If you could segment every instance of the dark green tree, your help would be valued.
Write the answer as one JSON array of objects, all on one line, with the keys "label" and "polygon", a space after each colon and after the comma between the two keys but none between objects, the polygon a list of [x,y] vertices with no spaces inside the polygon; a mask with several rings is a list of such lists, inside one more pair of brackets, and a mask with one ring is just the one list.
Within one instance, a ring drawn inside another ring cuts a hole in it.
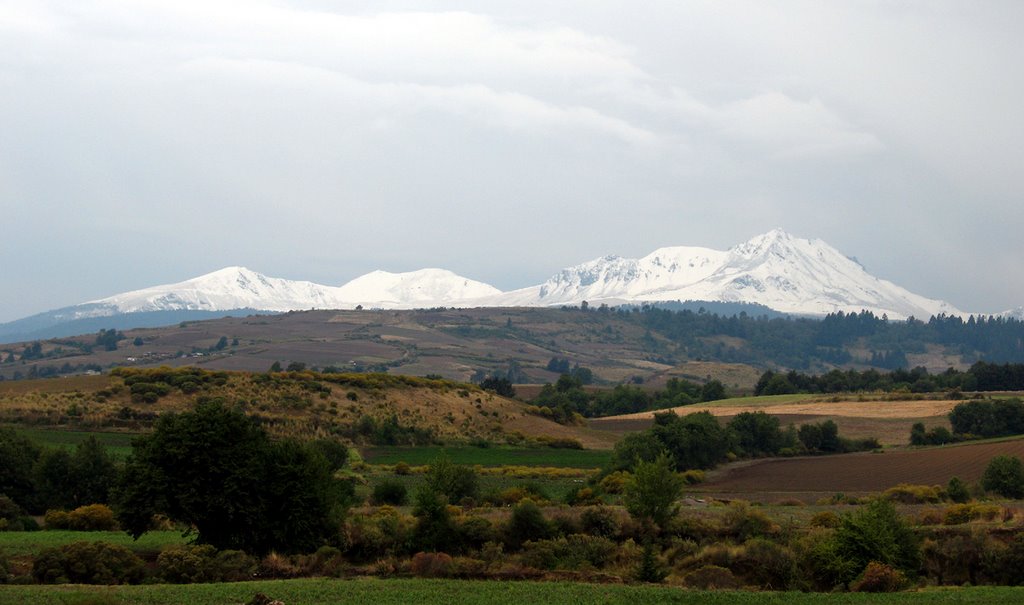
[{"label": "dark green tree", "polygon": [[272,549],[286,552],[305,551],[326,540],[344,502],[325,458],[314,450],[289,441],[274,444],[256,422],[239,411],[226,408],[219,400],[202,399],[189,413],[161,415],[152,434],[136,439],[117,494],[118,518],[125,530],[136,538],[148,530],[153,514],[160,513],[195,527],[199,541],[221,549],[237,549],[261,554]]},{"label": "dark green tree", "polygon": [[29,440],[6,428],[0,428],[0,494],[4,494],[14,500],[17,504],[31,512],[40,512],[36,501],[33,468],[41,453],[40,449]]},{"label": "dark green tree", "polygon": [[447,500],[443,495],[427,486],[423,486],[417,491],[413,513],[417,520],[417,524],[413,532],[412,539],[414,548],[421,551],[436,551],[452,552],[457,550],[456,538],[457,530],[449,512],[447,508]]},{"label": "dark green tree", "polygon": [[737,415],[729,422],[728,427],[736,435],[741,452],[749,456],[776,455],[783,446],[785,437],[780,427],[780,420],[776,417],[760,411],[756,412],[744,412]]},{"label": "dark green tree", "polygon": [[1000,455],[991,459],[981,478],[981,487],[987,491],[996,493],[1004,497],[1018,499],[1024,497],[1024,469],[1020,459],[1014,456]]},{"label": "dark green tree", "polygon": [[632,476],[625,489],[625,504],[629,513],[651,532],[656,528],[662,530],[666,527],[670,520],[678,514],[679,508],[677,502],[682,493],[684,483],[682,479],[674,470],[674,464],[664,452],[651,462],[642,461],[637,464]]},{"label": "dark green tree", "polygon": [[427,474],[426,481],[430,489],[446,497],[449,503],[456,504],[467,498],[476,499],[479,494],[478,479],[475,471],[471,466],[454,464],[447,455],[443,454],[432,461]]}]

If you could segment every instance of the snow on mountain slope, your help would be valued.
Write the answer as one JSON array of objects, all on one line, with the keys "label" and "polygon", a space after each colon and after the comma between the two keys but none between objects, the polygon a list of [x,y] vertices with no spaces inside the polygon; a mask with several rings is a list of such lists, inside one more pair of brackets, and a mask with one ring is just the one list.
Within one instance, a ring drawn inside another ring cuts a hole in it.
[{"label": "snow on mountain slope", "polygon": [[375,271],[354,279],[337,289],[336,294],[339,300],[346,302],[342,306],[348,307],[358,304],[375,307],[400,308],[450,305],[454,302],[466,299],[492,296],[502,294],[500,290],[487,284],[462,277],[450,271],[431,268],[403,273],[392,273],[384,271]]},{"label": "snow on mountain slope", "polygon": [[31,322],[51,324],[123,314],[176,311],[224,311],[241,310],[284,311],[317,308],[386,308],[552,306],[576,304],[583,302],[616,304],[647,301],[709,301],[757,303],[785,313],[820,315],[836,311],[855,312],[865,309],[897,320],[911,316],[926,318],[936,314],[965,315],[950,304],[916,295],[892,283],[869,275],[860,265],[820,240],[799,239],[776,229],[725,251],[685,246],[661,248],[640,259],[607,256],[564,269],[541,284],[507,292],[442,269],[426,269],[404,273],[373,271],[339,287],[269,277],[242,267],[230,267],[175,284],[155,286],[41,314]]},{"label": "snow on mountain slope", "polygon": [[352,308],[359,304],[369,307],[403,308],[446,305],[458,300],[501,294],[500,290],[484,283],[468,279],[443,269],[426,269],[405,273],[373,272],[355,279],[340,287],[326,286],[306,281],[297,281],[269,277],[242,267],[228,267],[190,280],[133,291],[90,302],[71,309],[79,309],[71,319],[112,314],[172,310],[200,310],[217,311],[239,309],[256,309],[270,311],[284,311],[317,308]]},{"label": "snow on mountain slope", "polygon": [[507,294],[506,304],[543,306],[601,302],[690,300],[759,303],[779,311],[798,314],[819,315],[837,311],[851,312],[865,309],[897,319],[911,316],[926,317],[941,313],[963,315],[961,311],[945,302],[925,298],[870,275],[858,264],[822,241],[798,239],[780,230],[774,230],[725,251],[693,247],[662,248],[641,259],[628,259],[612,255],[562,270],[538,287],[519,290]]},{"label": "snow on mountain slope", "polygon": [[605,300],[610,298],[627,299],[667,289],[677,289],[705,279],[723,262],[726,253],[705,248],[680,246],[660,249],[640,259],[628,259],[616,256],[608,256],[562,270],[539,287],[537,294],[540,304],[559,304],[567,300]]},{"label": "snow on mountain slope", "polygon": [[297,281],[268,277],[243,267],[229,267],[179,283],[157,286],[125,293],[87,303],[112,308],[122,313],[185,309],[190,310],[226,310],[247,308],[274,311],[284,311],[300,309],[337,307],[342,301],[337,295],[339,288],[321,285],[306,281]]},{"label": "snow on mountain slope", "polygon": [[925,318],[942,313],[963,315],[962,311],[947,303],[914,294],[888,281],[879,279],[867,273],[862,266],[819,239],[811,240],[796,238],[780,230],[775,230],[752,239],[729,250],[722,265],[706,278],[686,288],[643,295],[642,299],[678,299],[756,302],[782,312],[816,315],[839,311],[856,312],[865,309],[897,319],[913,316]]}]

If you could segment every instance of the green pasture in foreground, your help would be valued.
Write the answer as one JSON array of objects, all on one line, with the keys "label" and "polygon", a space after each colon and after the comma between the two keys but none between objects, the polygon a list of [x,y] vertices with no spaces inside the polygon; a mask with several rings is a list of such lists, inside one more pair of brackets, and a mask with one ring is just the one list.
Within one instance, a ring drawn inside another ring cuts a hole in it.
[{"label": "green pasture in foreground", "polygon": [[38,445],[46,447],[72,449],[90,436],[94,436],[105,447],[111,456],[123,459],[131,453],[131,441],[140,435],[134,433],[69,430],[46,428],[15,427],[16,432],[32,441]]},{"label": "green pasture in foreground", "polygon": [[7,556],[19,556],[36,554],[44,549],[82,541],[92,542],[99,541],[125,546],[136,551],[158,551],[167,545],[184,543],[187,541],[179,531],[151,531],[134,540],[124,531],[94,531],[90,532],[63,530],[45,530],[32,532],[0,532],[0,552]]},{"label": "green pasture in foreground", "polygon": [[365,461],[372,464],[393,464],[402,461],[413,466],[428,465],[444,452],[455,463],[460,464],[490,466],[527,466],[581,468],[589,469],[601,467],[608,463],[611,457],[611,450],[584,450],[545,448],[521,448],[495,447],[483,448],[462,446],[456,447],[426,446],[418,447],[367,447],[362,454]]},{"label": "green pasture in foreground", "polygon": [[69,605],[179,605],[235,605],[247,602],[258,592],[288,604],[323,605],[375,603],[379,605],[415,603],[425,605],[449,603],[492,605],[496,603],[538,604],[572,604],[587,603],[606,604],[667,603],[701,605],[866,605],[883,604],[904,605],[1016,603],[1024,601],[1024,588],[986,587],[938,589],[892,594],[777,593],[732,591],[691,591],[673,587],[644,585],[634,586],[555,582],[383,579],[362,578],[351,580],[311,579],[250,582],[225,584],[163,585],[115,587],[65,586],[0,586],[0,604]]}]

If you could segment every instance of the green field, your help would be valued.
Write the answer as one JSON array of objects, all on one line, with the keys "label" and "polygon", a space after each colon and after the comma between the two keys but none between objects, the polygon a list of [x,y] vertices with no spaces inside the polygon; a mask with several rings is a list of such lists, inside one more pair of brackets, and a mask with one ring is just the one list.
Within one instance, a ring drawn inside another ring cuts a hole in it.
[{"label": "green field", "polygon": [[373,447],[364,449],[362,453],[365,462],[373,464],[393,464],[402,461],[413,466],[428,465],[444,452],[455,464],[490,466],[527,466],[577,468],[590,469],[602,467],[611,460],[611,450],[585,450],[542,448],[516,448],[494,447],[487,448],[467,447],[396,447]]},{"label": "green field", "polygon": [[67,605],[178,605],[237,605],[247,602],[258,592],[292,605],[330,605],[352,603],[396,604],[417,603],[424,605],[447,603],[493,605],[497,603],[536,604],[570,604],[593,603],[606,604],[667,603],[701,605],[865,605],[882,604],[905,605],[1016,603],[1024,602],[1024,588],[1001,588],[981,587],[886,594],[775,593],[732,591],[691,591],[673,587],[585,584],[566,582],[514,582],[404,579],[358,579],[352,580],[304,579],[223,584],[159,585],[116,587],[56,586],[0,586],[0,604]]},{"label": "green field", "polygon": [[[538,488],[549,498],[554,501],[561,502],[569,492],[577,490],[586,485],[586,477],[517,477],[498,475],[480,475],[477,479],[481,496],[493,492],[497,493],[509,488],[529,485]],[[365,476],[367,484],[357,486],[356,491],[357,495],[363,498],[368,498],[374,486],[383,481],[397,482],[405,485],[408,491],[409,505],[413,502],[417,489],[426,483],[426,476],[422,474],[404,475],[396,475],[389,473],[373,473]]]},{"label": "green field", "polygon": [[107,450],[112,457],[122,459],[128,456],[131,452],[131,441],[140,435],[135,433],[69,430],[16,427],[16,432],[41,446],[56,448],[72,449],[90,436],[94,436]]},{"label": "green field", "polygon": [[16,557],[36,554],[45,548],[58,547],[67,544],[84,541],[92,542],[99,541],[125,546],[136,551],[158,551],[169,545],[187,542],[178,531],[152,531],[145,534],[137,540],[133,540],[127,533],[120,531],[96,531],[88,532],[64,530],[46,530],[33,532],[0,532],[0,552],[7,556]]}]

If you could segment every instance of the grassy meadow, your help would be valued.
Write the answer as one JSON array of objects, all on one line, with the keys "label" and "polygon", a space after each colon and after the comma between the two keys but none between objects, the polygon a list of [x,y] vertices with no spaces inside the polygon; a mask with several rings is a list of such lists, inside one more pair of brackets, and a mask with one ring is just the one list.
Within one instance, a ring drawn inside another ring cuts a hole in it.
[{"label": "grassy meadow", "polygon": [[427,605],[450,603],[492,605],[496,603],[537,604],[612,604],[659,603],[689,605],[912,605],[1015,603],[1024,602],[1024,588],[980,587],[953,589],[932,589],[892,594],[840,593],[783,593],[732,591],[693,591],[664,586],[588,584],[569,582],[495,581],[359,578],[351,580],[315,579],[264,581],[222,584],[163,585],[101,587],[83,586],[0,586],[0,605],[171,605],[234,605],[248,602],[258,592],[289,604],[332,605],[373,603],[379,605],[416,603]]},{"label": "grassy meadow", "polygon": [[371,464],[395,464],[402,461],[412,466],[428,465],[442,454],[446,455],[456,464],[478,465],[486,467],[497,466],[514,466],[559,467],[589,469],[599,468],[607,464],[611,458],[611,450],[584,450],[547,448],[471,447],[445,447],[437,446],[409,447],[393,446],[389,447],[377,446],[363,449],[362,453],[364,460]]}]

